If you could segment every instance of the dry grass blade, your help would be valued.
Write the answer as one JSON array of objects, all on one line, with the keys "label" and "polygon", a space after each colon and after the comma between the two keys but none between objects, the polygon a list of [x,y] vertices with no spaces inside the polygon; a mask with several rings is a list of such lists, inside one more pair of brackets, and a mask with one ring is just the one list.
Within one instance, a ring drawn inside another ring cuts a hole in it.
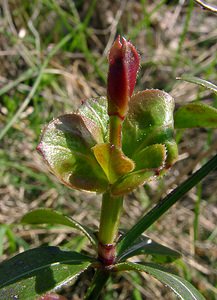
[{"label": "dry grass blade", "polygon": [[197,3],[205,9],[212,12],[217,13],[217,6],[212,4],[207,3],[206,1],[200,0],[195,0],[196,4]]}]

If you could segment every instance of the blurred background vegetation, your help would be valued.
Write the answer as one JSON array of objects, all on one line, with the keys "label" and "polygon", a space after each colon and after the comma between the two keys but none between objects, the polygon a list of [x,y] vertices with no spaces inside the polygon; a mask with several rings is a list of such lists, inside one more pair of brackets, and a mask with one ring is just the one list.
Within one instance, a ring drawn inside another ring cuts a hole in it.
[{"label": "blurred background vegetation", "polygon": [[[122,1],[70,0],[2,0],[0,6],[0,248],[1,261],[8,257],[31,247],[48,244],[69,247],[78,251],[82,247],[91,252],[86,240],[77,236],[71,229],[60,227],[24,227],[18,223],[22,215],[32,209],[39,207],[45,207],[57,209],[88,225],[97,228],[99,218],[100,196],[71,190],[59,183],[48,171],[41,158],[35,150],[43,127],[53,118],[65,112],[74,111],[84,99],[106,94],[107,54],[117,34],[121,34],[134,43],[141,55],[141,66],[136,89],[158,88],[169,92],[175,99],[177,107],[184,103],[201,100],[217,107],[217,98],[211,92],[192,84],[175,80],[181,74],[190,74],[217,83],[217,16],[202,9],[191,0]],[[190,281],[210,300],[217,299],[217,230],[216,226],[217,210],[217,171],[211,174],[200,184],[192,190],[147,232],[150,237],[183,253],[183,260],[174,265],[180,274]],[[133,225],[138,218],[162,197],[174,188],[217,151],[217,131],[196,129],[176,132],[180,153],[179,160],[166,177],[139,188],[127,197],[121,226],[126,229]],[[146,274],[139,275],[135,273],[114,278],[110,281],[106,295],[101,299],[175,299],[172,293]],[[78,280],[71,291],[74,299],[82,299],[86,289],[92,276],[91,272],[84,278],[84,283]]]}]

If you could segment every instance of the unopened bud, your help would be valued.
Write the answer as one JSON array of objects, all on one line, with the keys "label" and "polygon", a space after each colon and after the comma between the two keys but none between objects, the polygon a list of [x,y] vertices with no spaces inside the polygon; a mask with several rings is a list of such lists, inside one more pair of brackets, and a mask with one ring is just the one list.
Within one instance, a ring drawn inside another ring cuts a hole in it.
[{"label": "unopened bud", "polygon": [[109,61],[108,82],[107,86],[108,108],[108,112],[109,116],[117,116],[122,119],[124,119],[127,113],[128,109],[128,103],[133,92],[135,86],[137,74],[139,67],[139,55],[132,43],[123,38],[121,38],[118,36],[110,50],[109,57]]}]

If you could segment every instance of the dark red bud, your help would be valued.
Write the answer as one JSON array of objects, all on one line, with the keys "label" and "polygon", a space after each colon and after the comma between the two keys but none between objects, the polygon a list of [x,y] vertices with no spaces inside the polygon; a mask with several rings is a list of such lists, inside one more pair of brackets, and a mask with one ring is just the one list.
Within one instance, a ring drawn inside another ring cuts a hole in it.
[{"label": "dark red bud", "polygon": [[108,115],[118,115],[122,120],[126,116],[128,109],[128,103],[133,92],[136,82],[136,78],[139,67],[139,61],[140,63],[139,55],[136,50],[134,46],[128,41],[118,36],[110,50],[109,57],[109,61],[108,82],[107,86],[108,106]]}]

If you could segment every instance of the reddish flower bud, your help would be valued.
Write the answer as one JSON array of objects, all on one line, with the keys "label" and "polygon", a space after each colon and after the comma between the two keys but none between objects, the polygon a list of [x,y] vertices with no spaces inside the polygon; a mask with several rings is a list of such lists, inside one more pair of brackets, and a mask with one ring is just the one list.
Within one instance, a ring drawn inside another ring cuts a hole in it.
[{"label": "reddish flower bud", "polygon": [[139,68],[139,55],[136,50],[134,46],[130,42],[125,39],[118,36],[110,50],[109,57],[109,61],[108,82],[107,86],[108,108],[108,113],[110,116],[115,115],[119,116],[122,120],[126,116],[128,109],[128,104],[129,100],[132,95],[135,86],[137,73]]}]

